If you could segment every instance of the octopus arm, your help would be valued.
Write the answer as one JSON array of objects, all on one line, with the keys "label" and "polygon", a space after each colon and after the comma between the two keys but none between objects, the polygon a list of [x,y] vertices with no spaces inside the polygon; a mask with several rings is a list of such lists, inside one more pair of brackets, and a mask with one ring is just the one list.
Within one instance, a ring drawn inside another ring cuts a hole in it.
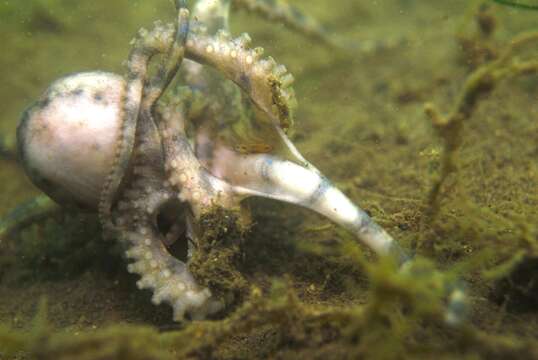
[{"label": "octopus arm", "polygon": [[[153,292],[152,303],[159,304],[164,302],[172,305],[175,321],[181,321],[187,312],[193,318],[202,318],[221,309],[223,305],[211,296],[210,290],[198,285],[188,269],[187,260],[183,261],[171,255],[164,245],[176,241],[179,228],[189,227],[189,209],[184,209],[185,213],[174,213],[169,231],[164,232],[159,226],[157,220],[171,202],[177,202],[178,191],[164,180],[163,167],[165,159],[161,153],[160,145],[156,140],[159,136],[153,119],[143,117],[140,122],[136,138],[134,156],[132,162],[132,171],[128,174],[130,178],[129,185],[121,192],[119,201],[113,209],[115,235],[126,248],[126,257],[132,261],[128,268],[129,272],[142,276],[136,285],[141,289],[148,289]],[[186,236],[194,236],[191,229]]]},{"label": "octopus arm", "polygon": [[128,266],[128,271],[142,276],[136,285],[141,289],[150,289],[153,293],[152,302],[157,305],[166,302],[172,306],[174,313],[174,321],[181,321],[187,312],[194,318],[202,317],[219,310],[223,305],[211,298],[211,290],[199,286],[188,270],[187,264],[171,255],[163,245],[164,239],[155,226],[155,215],[165,203],[173,198],[173,193],[148,187],[146,183],[146,189],[151,191],[138,197],[138,200],[131,202],[129,206],[122,206],[119,216],[119,224],[121,228],[118,237],[126,247],[126,257],[133,262]]},{"label": "octopus arm", "polygon": [[[129,166],[132,155],[140,109],[151,107],[158,99],[177,71],[183,56],[183,45],[188,31],[189,13],[183,0],[176,0],[177,16],[177,21],[175,25],[163,25],[157,21],[153,30],[149,32],[144,29],[140,30],[138,36],[133,42],[133,48],[129,56],[126,89],[124,93],[122,115],[123,119],[115,154],[109,174],[106,179],[101,192],[99,206],[100,218],[104,228],[113,226],[109,220],[111,216],[111,211],[118,189]],[[154,56],[161,53],[168,53],[164,64],[160,69],[155,77],[148,81],[148,64]]]},{"label": "octopus arm", "polygon": [[[305,207],[317,212],[352,232],[355,236],[381,256],[392,255],[401,263],[406,262],[409,258],[394,239],[371,219],[366,212],[355,205],[349,198],[333,185],[328,179],[318,172],[289,161],[283,160],[273,156],[264,154],[239,155],[221,147],[215,166],[220,166],[218,170],[234,187],[235,192],[244,196],[258,196],[275,199]],[[227,163],[235,163],[233,169],[225,165]]]},{"label": "octopus arm", "polygon": [[0,241],[11,234],[35,222],[53,215],[59,212],[62,209],[46,195],[40,195],[25,202],[18,206],[4,217],[0,219]]},{"label": "octopus arm", "polygon": [[283,129],[289,129],[293,124],[293,112],[296,105],[295,93],[291,86],[294,81],[293,76],[289,73],[284,65],[279,65],[272,57],[262,58],[264,52],[263,48],[258,47],[253,49],[248,48],[251,42],[250,36],[245,33],[234,39],[227,31],[221,30],[214,36],[208,36],[203,29],[198,28],[193,30],[189,35],[186,44],[186,57],[214,68],[241,88],[259,108],[263,111],[276,123]]},{"label": "octopus arm", "polygon": [[287,70],[285,66],[277,63],[272,57],[262,58],[264,52],[263,48],[258,47],[253,49],[249,48],[251,40],[249,35],[245,33],[234,39],[227,31],[221,30],[214,36],[208,36],[203,28],[195,28],[189,35],[186,44],[186,57],[197,62],[211,66],[239,86],[239,88],[247,94],[251,100],[270,120],[283,143],[298,162],[314,171],[318,170],[303,157],[286,135],[286,132],[294,126],[294,113],[297,103],[293,87],[294,77]]}]

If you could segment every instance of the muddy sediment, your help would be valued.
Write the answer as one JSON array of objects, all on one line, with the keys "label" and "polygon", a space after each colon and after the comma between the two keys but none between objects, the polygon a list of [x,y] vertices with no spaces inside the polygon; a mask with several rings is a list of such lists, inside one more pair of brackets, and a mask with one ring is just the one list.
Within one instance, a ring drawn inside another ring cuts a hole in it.
[{"label": "muddy sediment", "polygon": [[[347,235],[318,216],[300,208],[261,199],[248,200],[253,212],[253,226],[245,235],[235,228],[228,239],[219,231],[209,235],[205,255],[222,260],[225,270],[195,263],[209,284],[224,292],[229,285],[234,289],[232,310],[207,321],[174,325],[169,307],[151,305],[151,293],[135,288],[136,277],[128,274],[118,245],[103,240],[94,214],[59,214],[0,241],[0,353],[12,350],[12,358],[71,359],[75,354],[86,359],[249,358],[414,358],[421,357],[538,358],[538,261],[538,129],[537,76],[532,70],[504,78],[480,97],[459,132],[440,134],[424,111],[425,103],[435,104],[440,115],[449,117],[472,73],[496,60],[517,35],[535,29],[536,13],[499,6],[490,1],[429,2],[386,0],[373,3],[344,0],[335,3],[303,0],[293,3],[320,19],[334,33],[359,42],[364,39],[390,41],[397,45],[351,56],[335,52],[278,26],[238,13],[232,20],[234,33],[246,32],[295,75],[299,104],[293,140],[303,154],[407,248],[413,251],[430,276],[415,277],[395,272],[394,264],[377,260],[367,249],[352,242]],[[20,112],[54,79],[75,71],[98,69],[120,72],[135,31],[157,19],[172,19],[169,2],[94,1],[74,7],[67,1],[54,0],[25,3],[6,1],[0,7],[0,29],[8,35],[0,62],[2,110],[0,117],[0,133],[8,139],[13,136]],[[471,307],[467,324],[453,329],[441,320],[445,303],[435,284],[441,278],[460,277],[465,281]],[[0,160],[0,215],[37,193],[13,159]],[[459,137],[453,157],[454,170],[443,172],[448,142],[454,133]],[[538,44],[532,43],[514,56],[521,63],[538,59]],[[434,184],[439,185],[433,213],[431,195]]]}]

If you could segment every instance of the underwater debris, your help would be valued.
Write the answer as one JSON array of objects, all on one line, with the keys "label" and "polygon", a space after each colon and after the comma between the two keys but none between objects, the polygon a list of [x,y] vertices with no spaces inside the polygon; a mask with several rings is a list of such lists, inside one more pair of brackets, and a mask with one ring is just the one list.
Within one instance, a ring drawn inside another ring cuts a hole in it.
[{"label": "underwater debris", "polygon": [[428,200],[429,208],[428,212],[430,219],[435,217],[439,211],[441,200],[441,189],[451,174],[456,173],[458,168],[457,155],[462,143],[465,125],[472,116],[480,100],[490,94],[503,79],[523,75],[535,74],[538,70],[538,60],[520,61],[516,56],[518,51],[532,43],[538,43],[538,32],[531,32],[522,34],[514,38],[497,59],[482,66],[469,75],[461,91],[456,100],[452,110],[447,116],[442,115],[433,103],[427,103],[424,108],[426,114],[431,121],[437,133],[442,139],[444,143],[440,174],[438,178],[434,183],[429,193]]}]

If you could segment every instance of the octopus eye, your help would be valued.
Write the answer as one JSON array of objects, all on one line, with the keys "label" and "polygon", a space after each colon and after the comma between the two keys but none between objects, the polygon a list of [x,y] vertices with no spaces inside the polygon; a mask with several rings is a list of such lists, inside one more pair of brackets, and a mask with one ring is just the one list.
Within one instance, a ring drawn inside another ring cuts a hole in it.
[{"label": "octopus eye", "polygon": [[164,245],[166,246],[169,253],[181,261],[186,262],[188,257],[189,241],[191,236],[189,227],[186,223],[184,214],[188,211],[186,204],[176,199],[172,199],[162,205],[159,210],[156,217],[156,225]]},{"label": "octopus eye", "polygon": [[101,92],[95,92],[97,93],[93,94],[93,97],[96,102],[100,102],[104,100],[105,95]]}]

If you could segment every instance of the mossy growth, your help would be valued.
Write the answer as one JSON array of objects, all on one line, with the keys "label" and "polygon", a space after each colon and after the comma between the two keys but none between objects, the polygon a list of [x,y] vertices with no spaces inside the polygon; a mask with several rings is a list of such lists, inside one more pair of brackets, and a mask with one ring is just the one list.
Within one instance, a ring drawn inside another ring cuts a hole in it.
[{"label": "mossy growth", "polygon": [[246,227],[242,225],[237,212],[219,207],[215,207],[202,215],[198,224],[200,236],[195,245],[196,249],[189,264],[189,269],[197,281],[202,285],[209,288],[216,297],[224,299],[228,306],[240,302],[248,288],[248,284],[241,272],[243,257],[242,245],[246,234]]},{"label": "mossy growth", "polygon": [[45,318],[46,308],[42,304],[30,333],[0,327],[0,352],[4,357],[50,359],[206,359],[270,358],[299,359],[317,359],[376,358],[389,359],[429,357],[442,353],[449,358],[464,356],[472,358],[518,356],[529,358],[538,354],[538,346],[530,342],[507,337],[497,337],[486,335],[469,326],[450,327],[443,319],[444,303],[441,288],[437,284],[448,276],[436,271],[431,263],[417,258],[412,271],[397,272],[395,263],[388,258],[375,262],[366,261],[355,243],[345,239],[337,246],[340,252],[360,264],[370,281],[369,301],[365,304],[352,303],[345,306],[336,306],[304,303],[288,281],[274,280],[269,290],[263,291],[255,286],[251,287],[246,301],[225,319],[216,321],[202,321],[189,324],[182,329],[161,333],[148,326],[116,325],[101,330],[76,333],[66,331],[56,332],[48,326]]}]

